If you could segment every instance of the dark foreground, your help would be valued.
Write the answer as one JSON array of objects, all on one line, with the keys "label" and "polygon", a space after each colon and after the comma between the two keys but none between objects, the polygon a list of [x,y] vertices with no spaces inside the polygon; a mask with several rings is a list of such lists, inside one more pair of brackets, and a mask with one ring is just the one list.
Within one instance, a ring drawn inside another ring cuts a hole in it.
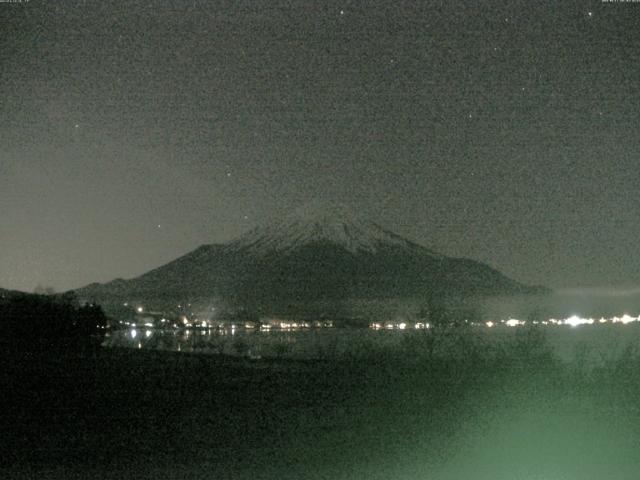
[{"label": "dark foreground", "polygon": [[235,360],[231,358],[130,350],[93,349],[72,353],[68,350],[26,353],[4,348],[0,376],[5,406],[0,415],[2,460],[0,478],[17,479],[349,479],[637,479],[640,468],[640,360],[633,354],[589,373],[573,366],[561,365],[546,354],[526,350],[487,356],[477,352],[458,359],[385,358],[378,355],[333,363]]}]

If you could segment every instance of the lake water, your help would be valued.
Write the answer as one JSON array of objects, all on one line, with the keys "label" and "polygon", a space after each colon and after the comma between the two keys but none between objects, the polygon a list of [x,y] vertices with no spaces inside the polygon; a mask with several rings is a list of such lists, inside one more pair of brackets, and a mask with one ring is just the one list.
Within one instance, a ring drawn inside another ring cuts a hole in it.
[{"label": "lake water", "polygon": [[[524,326],[509,327],[509,320],[515,325],[515,318],[530,324],[534,322],[545,331],[548,343],[563,361],[579,360],[592,366],[620,356],[628,347],[640,345],[640,290],[594,290],[566,291],[543,297],[525,296],[487,299],[475,306],[477,324],[471,327],[471,334],[480,337],[485,343],[503,342]],[[424,335],[424,330],[416,330],[414,324],[396,318],[388,324],[377,324],[383,328],[298,328],[262,330],[258,328],[171,329],[165,330],[141,327],[111,331],[103,344],[107,347],[121,347],[210,354],[223,354],[258,358],[325,359],[364,356],[371,353],[389,351],[402,352],[403,342],[413,335]],[[493,327],[487,327],[486,322],[492,322]],[[564,320],[565,324],[555,324]]]},{"label": "lake water", "polygon": [[[282,331],[261,331],[237,329],[232,334],[230,330],[161,330],[140,328],[112,331],[106,339],[103,346],[209,354],[220,354],[244,356],[256,358],[326,359],[363,356],[373,351],[401,351],[402,341],[413,335],[422,335],[421,331],[401,330],[381,330],[346,328],[292,330]],[[563,360],[571,361],[580,357],[591,364],[618,358],[630,346],[640,346],[640,323],[627,324],[585,325],[573,327],[567,325],[542,327],[547,334],[547,339],[554,352]],[[491,329],[475,326],[471,334],[481,336],[488,342],[502,342],[513,336],[520,327],[497,326]]]}]

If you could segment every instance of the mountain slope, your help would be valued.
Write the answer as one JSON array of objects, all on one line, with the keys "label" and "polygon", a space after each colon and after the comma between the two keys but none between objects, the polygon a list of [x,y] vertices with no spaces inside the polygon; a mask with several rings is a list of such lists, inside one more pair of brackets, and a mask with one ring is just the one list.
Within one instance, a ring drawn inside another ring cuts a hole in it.
[{"label": "mountain slope", "polygon": [[462,295],[524,293],[537,290],[510,279],[491,267],[472,260],[447,257],[386,230],[374,223],[361,219],[341,206],[303,207],[275,223],[253,229],[235,240],[225,244],[205,245],[167,264],[131,280],[118,279],[106,284],[93,284],[77,291],[80,297],[102,300],[134,298],[226,298],[242,304],[258,304],[279,301],[308,301],[328,299],[411,297],[434,293],[442,294],[453,293]]}]

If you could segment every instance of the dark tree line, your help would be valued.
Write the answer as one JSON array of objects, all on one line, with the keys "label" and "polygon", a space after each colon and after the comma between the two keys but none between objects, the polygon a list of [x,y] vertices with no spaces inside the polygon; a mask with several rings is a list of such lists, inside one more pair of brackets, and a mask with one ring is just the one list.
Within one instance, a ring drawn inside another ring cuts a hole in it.
[{"label": "dark tree line", "polygon": [[30,346],[43,345],[52,347],[62,344],[67,345],[82,342],[99,341],[107,323],[107,319],[101,307],[93,304],[80,305],[75,296],[71,293],[55,295],[23,294],[17,293],[0,300],[0,328],[2,338],[11,342]]}]

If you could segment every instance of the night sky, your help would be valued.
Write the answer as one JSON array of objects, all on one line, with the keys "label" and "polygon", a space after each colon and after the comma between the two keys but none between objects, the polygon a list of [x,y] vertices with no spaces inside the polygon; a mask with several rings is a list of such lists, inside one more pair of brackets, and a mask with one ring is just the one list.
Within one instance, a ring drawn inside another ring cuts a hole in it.
[{"label": "night sky", "polygon": [[446,254],[483,260],[519,281],[556,287],[640,285],[640,3],[505,1],[466,2],[352,1],[46,1],[0,4],[0,287],[32,291],[37,284],[61,290],[141,274],[204,244],[227,241],[268,218],[278,217],[301,203],[324,197],[341,203],[396,232]]}]

